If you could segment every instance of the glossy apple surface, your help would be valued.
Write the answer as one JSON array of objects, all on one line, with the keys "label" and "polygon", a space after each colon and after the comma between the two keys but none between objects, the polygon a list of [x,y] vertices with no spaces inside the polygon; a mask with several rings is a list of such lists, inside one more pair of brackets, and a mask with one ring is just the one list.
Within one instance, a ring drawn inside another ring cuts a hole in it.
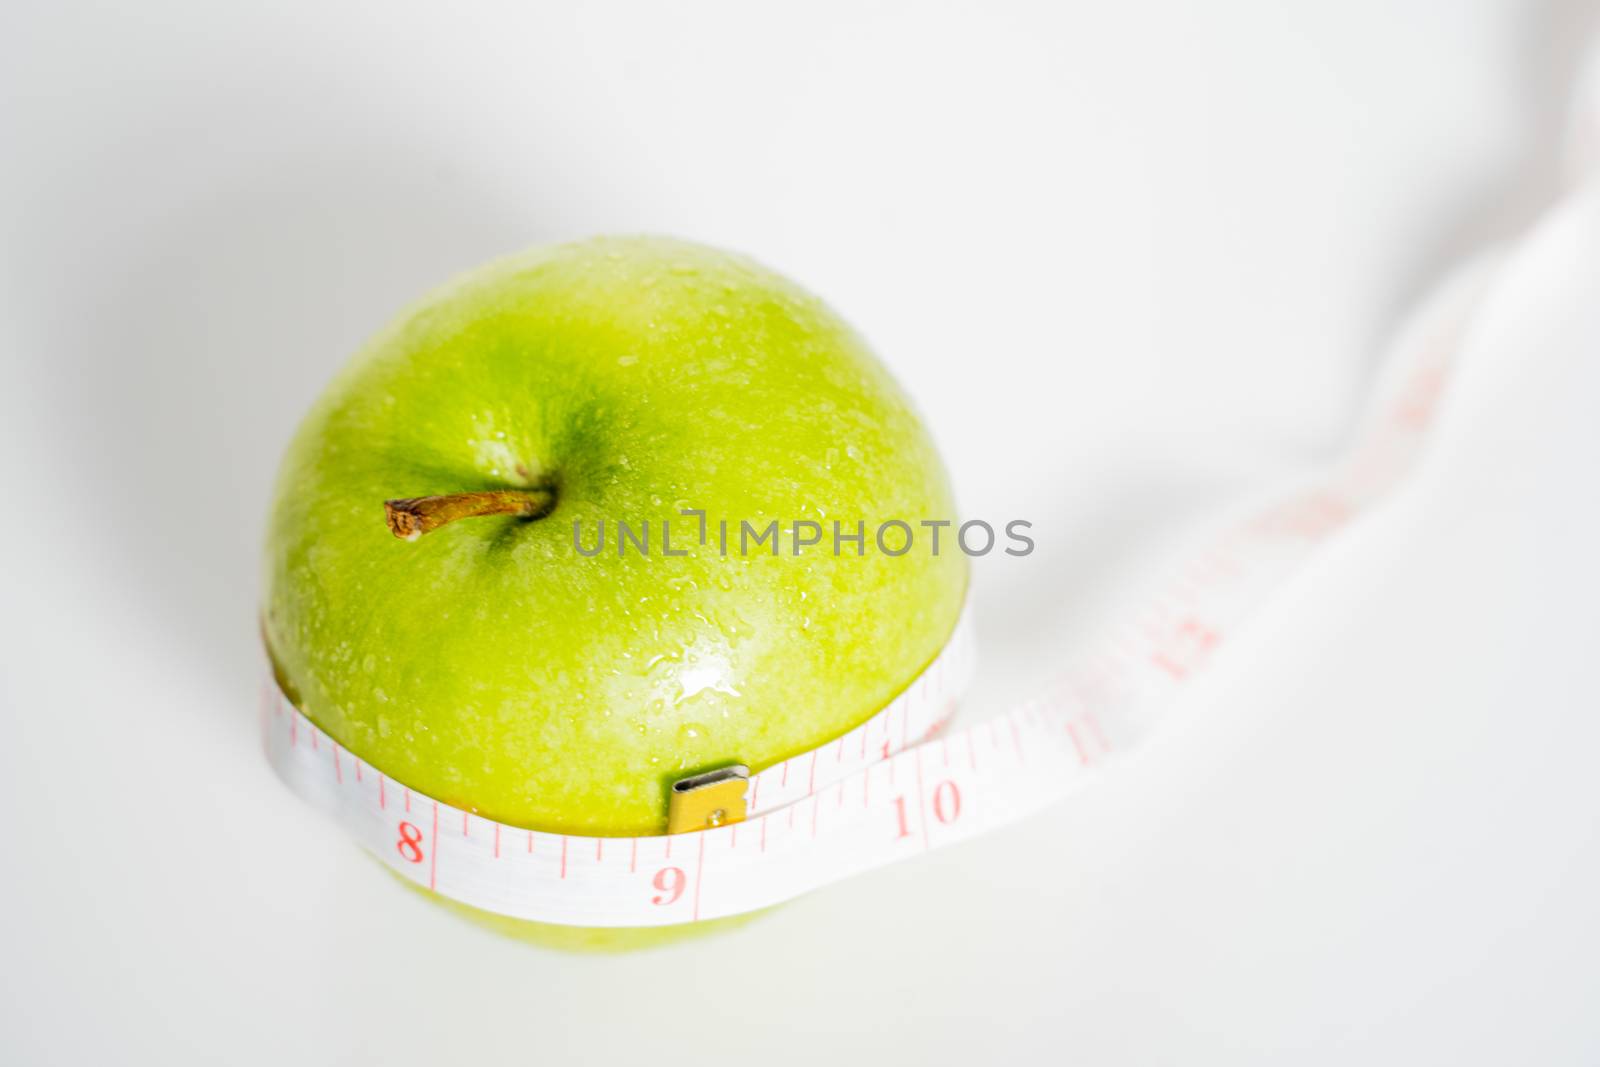
[{"label": "glossy apple surface", "polygon": [[[266,545],[264,629],[272,661],[291,699],[325,731],[390,777],[447,803],[513,825],[555,832],[618,835],[662,833],[670,782],[692,771],[737,761],[757,770],[838,736],[882,707],[934,658],[953,628],[965,593],[966,563],[948,529],[935,556],[919,521],[956,518],[943,466],[906,397],[855,332],[813,295],[746,258],[678,240],[630,237],[548,247],[495,262],[429,295],[373,340],[336,379],[300,426],[280,470]],[[406,542],[384,526],[385,499],[541,485],[554,489],[554,509],[539,519],[495,515],[460,520]],[[881,553],[872,532],[889,518],[910,522],[919,539],[904,556]],[[780,552],[737,549],[741,520],[759,528],[780,521]],[[651,527],[649,555],[618,547],[617,522]],[[789,535],[796,519],[821,524],[824,540],[794,556]],[[834,554],[833,522],[847,535],[865,524],[863,554],[849,541]],[[574,550],[574,523],[589,550],[604,522],[605,549],[591,559]],[[731,525],[730,552],[719,552],[718,519]],[[702,546],[698,520],[682,510],[704,510],[710,535]],[[659,542],[664,520],[671,528],[674,557]]]}]

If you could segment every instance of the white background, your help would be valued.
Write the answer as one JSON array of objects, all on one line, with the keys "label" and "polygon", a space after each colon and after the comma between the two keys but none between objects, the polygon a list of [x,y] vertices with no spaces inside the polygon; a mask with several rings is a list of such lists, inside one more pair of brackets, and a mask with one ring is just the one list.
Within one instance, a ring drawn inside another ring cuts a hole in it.
[{"label": "white background", "polygon": [[1395,505],[1342,540],[1205,682],[1160,745],[1091,792],[1024,826],[819,892],[733,934],[630,957],[565,956],[498,939],[409,894],[276,783],[260,758],[255,723],[257,549],[270,477],[295,420],[344,356],[401,305],[452,273],[519,246],[602,231],[665,231],[747,250],[817,289],[865,331],[919,402],[945,452],[967,515],[1034,519],[1040,551],[981,565],[975,590],[987,658],[974,709],[992,708],[1041,680],[1173,537],[1240,493],[1332,452],[1352,425],[1386,333],[1449,263],[1487,239],[1515,232],[1552,190],[1564,99],[1591,12],[1577,4],[1473,0],[916,6],[277,4],[9,4],[0,19],[0,492],[0,802],[0,1060],[9,1063],[942,1062],[1594,1062],[1600,1058],[1600,819],[1596,359],[1508,360],[1465,381],[1425,470]]}]

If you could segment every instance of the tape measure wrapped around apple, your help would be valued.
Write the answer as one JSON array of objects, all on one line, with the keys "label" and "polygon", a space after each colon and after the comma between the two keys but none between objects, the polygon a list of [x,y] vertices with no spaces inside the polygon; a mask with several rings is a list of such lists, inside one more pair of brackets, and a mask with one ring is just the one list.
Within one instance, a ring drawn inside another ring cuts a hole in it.
[{"label": "tape measure wrapped around apple", "polygon": [[[706,532],[706,516],[756,523],[947,519],[954,513],[943,468],[904,396],[855,335],[815,298],[745,259],[671,240],[603,240],[543,250],[493,264],[425,300],[376,339],[314,407],[285,459],[268,535],[264,629],[272,669],[262,703],[267,752],[281,776],[402,876],[451,900],[515,919],[583,927],[654,927],[734,915],[775,904],[847,875],[978,834],[1052,804],[1138,744],[1262,600],[1411,468],[1473,309],[1510,267],[1488,258],[1456,273],[1401,336],[1369,425],[1345,460],[1229,528],[1183,563],[1038,699],[956,733],[943,728],[974,662],[961,552],[888,552],[870,536],[839,551],[728,551]],[[630,535],[591,555],[583,538],[628,522]],[[649,551],[636,531],[669,525],[675,549]]]}]

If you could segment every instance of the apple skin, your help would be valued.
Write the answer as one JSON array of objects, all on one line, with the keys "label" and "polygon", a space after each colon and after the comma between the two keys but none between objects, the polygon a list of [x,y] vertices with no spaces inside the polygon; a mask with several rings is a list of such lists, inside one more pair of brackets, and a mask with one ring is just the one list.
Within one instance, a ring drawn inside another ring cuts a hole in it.
[{"label": "apple skin", "polygon": [[[738,761],[756,771],[839,736],[883,707],[931,661],[952,632],[966,591],[967,563],[947,528],[935,557],[919,520],[957,518],[943,465],[906,397],[856,333],[816,297],[743,256],[666,238],[605,238],[535,250],[496,261],[440,289],[402,314],[340,373],[300,426],[283,462],[270,514],[265,556],[263,633],[280,683],[304,714],[359,757],[411,788],[495,821],[552,832],[617,836],[663,833],[669,785],[687,773]],[[462,519],[407,543],[385,528],[384,499],[554,484],[555,509],[540,519],[499,516]],[[717,519],[763,527],[774,518],[785,528],[779,554],[717,552]],[[919,541],[902,556],[880,553],[872,532],[889,518],[910,522]],[[617,551],[616,521],[651,525],[651,555]],[[832,521],[866,524],[865,554],[832,552]],[[825,541],[793,556],[787,530],[795,519],[822,523]],[[575,521],[588,548],[604,520],[606,550],[590,559],[574,550]],[[664,557],[658,544],[663,520],[689,557]],[[681,509],[707,511],[713,536],[700,546],[699,522]]]}]

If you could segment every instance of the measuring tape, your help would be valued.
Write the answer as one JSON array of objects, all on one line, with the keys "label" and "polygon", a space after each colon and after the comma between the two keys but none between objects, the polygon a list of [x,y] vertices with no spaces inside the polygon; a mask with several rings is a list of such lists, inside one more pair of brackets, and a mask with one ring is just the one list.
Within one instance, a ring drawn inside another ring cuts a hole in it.
[{"label": "measuring tape", "polygon": [[600,927],[665,925],[717,918],[771,906],[845,877],[976,836],[1057,803],[1141,744],[1171,711],[1187,684],[1232,642],[1245,620],[1339,531],[1382,499],[1413,468],[1473,313],[1507,272],[1513,257],[1479,260],[1457,271],[1400,333],[1368,423],[1343,461],[1226,527],[1180,564],[1047,691],[997,717],[954,732],[946,726],[976,662],[969,608],[938,658],[890,705],[845,735],[733,785],[747,811],[744,820],[668,835],[605,838],[543,833],[487,820],[410,789],[344,749],[291,705],[269,675],[263,689],[262,718],[266,751],[278,774],[295,792],[339,821],[361,844],[406,878],[447,897],[491,912],[548,923]]},{"label": "measuring tape", "polygon": [[848,733],[748,778],[744,820],[683,833],[636,837],[592,837],[543,833],[488,820],[408,788],[339,745],[292,705],[269,675],[263,689],[265,750],[281,778],[302,797],[335,817],[360,843],[408,879],[448,897],[491,912],[548,923],[587,926],[652,926],[705,920],[765,908],[853,874],[964,840],[1041,810],[1095,778],[1112,759],[1133,749],[1168,712],[1182,688],[1217,655],[1264,596],[1284,583],[1330,537],[1383,496],[1410,469],[1435,412],[1456,341],[1490,268],[1479,267],[1453,281],[1400,341],[1395,376],[1371,426],[1345,460],[1330,472],[1235,524],[1182,565],[1049,690],[1000,716],[953,733],[945,728],[976,663],[969,607],[936,660],[893,703]]},{"label": "measuring tape", "polygon": [[848,733],[748,778],[744,820],[682,833],[636,837],[592,837],[544,833],[487,820],[409,788],[344,749],[292,705],[269,675],[264,687],[263,722],[267,755],[280,776],[300,796],[334,816],[360,843],[408,879],[448,897],[491,912],[542,922],[586,926],[653,926],[710,919],[765,908],[853,874],[961,841],[1034,813],[1088,783],[1112,760],[1136,747],[1168,712],[1182,688],[1218,654],[1265,595],[1281,585],[1330,537],[1383,496],[1410,468],[1431,422],[1461,330],[1490,269],[1485,265],[1458,276],[1400,341],[1395,374],[1374,421],[1343,464],[1234,525],[1181,566],[1094,650],[1045,693],[997,717],[954,733],[945,728],[976,663],[969,607],[937,659],[887,707]]}]

